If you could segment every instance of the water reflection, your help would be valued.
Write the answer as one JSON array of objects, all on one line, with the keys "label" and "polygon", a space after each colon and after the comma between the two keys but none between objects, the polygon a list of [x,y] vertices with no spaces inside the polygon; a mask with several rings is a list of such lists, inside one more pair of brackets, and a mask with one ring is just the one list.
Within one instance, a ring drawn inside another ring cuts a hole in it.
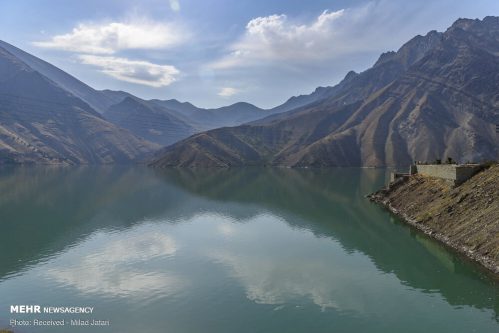
[{"label": "water reflection", "polygon": [[[0,292],[12,284],[23,285],[31,274],[54,286],[88,297],[138,299],[160,302],[162,307],[171,306],[171,318],[164,314],[164,320],[180,322],[184,312],[192,311],[198,302],[207,308],[211,302],[237,318],[245,312],[232,313],[241,303],[236,286],[242,290],[245,299],[252,304],[270,306],[279,313],[312,303],[314,309],[365,316],[378,316],[387,322],[404,319],[404,312],[418,313],[422,316],[452,319],[458,315],[451,310],[463,308],[482,309],[483,313],[467,319],[469,325],[480,316],[484,326],[491,324],[485,318],[499,313],[499,288],[473,265],[463,261],[431,240],[407,227],[380,208],[368,202],[364,196],[384,184],[385,170],[347,169],[320,170],[269,169],[199,170],[150,170],[146,168],[89,168],[72,169],[48,168],[13,168],[0,171],[0,247]],[[184,297],[181,303],[169,303],[173,294]],[[437,317],[427,305],[431,304],[443,311]],[[192,324],[186,316],[184,326]],[[321,320],[340,320],[329,316]]]},{"label": "water reflection", "polygon": [[[143,221],[144,217],[156,217],[168,211],[172,207],[181,208],[185,196],[160,182],[145,169],[102,167],[58,168],[20,167],[14,168],[0,169],[0,225],[2,229],[0,233],[0,278],[23,270],[26,265],[34,264],[62,251],[66,248],[79,243],[98,230],[123,230]],[[177,209],[178,214],[183,213]]]},{"label": "water reflection", "polygon": [[[214,248],[206,254],[217,262],[229,267],[231,274],[240,281],[244,288],[248,299],[259,304],[277,305],[276,310],[280,310],[289,304],[303,304],[303,299],[309,300],[323,310],[331,308],[341,311],[354,311],[358,313],[391,311],[386,308],[379,308],[380,295],[393,295],[395,290],[399,285],[394,277],[377,274],[371,261],[363,256],[353,253],[347,256],[343,254],[340,244],[324,239],[308,243],[307,239],[315,239],[312,234],[291,229],[275,224],[275,216],[260,215],[237,227],[238,232],[244,234],[246,246],[240,246],[240,242],[230,244],[224,248]],[[257,231],[266,230],[264,234]],[[276,239],[277,232],[281,237]],[[376,288],[370,287],[376,284]]]},{"label": "water reflection", "polygon": [[493,281],[484,276],[478,267],[465,262],[422,234],[407,227],[379,207],[370,203],[364,196],[383,185],[387,174],[384,170],[346,168],[329,170],[271,169],[254,169],[246,170],[240,169],[211,171],[171,170],[160,171],[158,175],[164,179],[198,195],[222,202],[242,202],[259,206],[277,212],[282,216],[290,216],[285,220],[292,226],[308,229],[319,237],[327,237],[337,240],[347,252],[359,251],[371,258],[377,267],[385,273],[393,273],[404,283],[416,289],[421,289],[430,292],[440,292],[451,305],[461,305],[472,304],[476,307],[494,309],[496,316],[499,311],[499,290]]},{"label": "water reflection", "polygon": [[175,255],[176,249],[175,240],[165,234],[150,231],[141,227],[125,231],[118,234],[98,233],[86,241],[85,245],[88,249],[83,256],[79,255],[82,249],[78,249],[78,253],[68,252],[57,258],[46,271],[44,275],[60,284],[72,287],[85,294],[93,293],[100,296],[104,295],[108,296],[149,297],[159,291],[163,294],[173,292],[181,286],[182,280],[170,272],[151,270],[141,263],[162,257]]}]

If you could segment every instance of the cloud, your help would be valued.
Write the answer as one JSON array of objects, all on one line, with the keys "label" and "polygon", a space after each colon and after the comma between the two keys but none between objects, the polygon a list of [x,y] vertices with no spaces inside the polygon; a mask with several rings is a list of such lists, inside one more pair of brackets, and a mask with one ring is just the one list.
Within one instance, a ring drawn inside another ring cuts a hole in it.
[{"label": "cloud", "polygon": [[224,97],[230,97],[238,93],[239,92],[237,89],[230,87],[223,87],[218,93],[219,96]]},{"label": "cloud", "polygon": [[176,80],[176,76],[181,72],[173,66],[155,64],[147,61],[133,60],[123,58],[108,56],[84,55],[79,55],[78,58],[83,64],[92,65],[98,67],[102,72],[119,80],[154,87],[168,86]]},{"label": "cloud", "polygon": [[74,28],[71,32],[65,34],[53,36],[50,40],[46,41],[33,42],[35,46],[74,52],[96,54],[113,54],[121,50],[132,49],[161,49],[170,47],[180,44],[188,38],[188,34],[182,29],[171,24],[161,23],[143,19],[127,23],[115,22],[103,24],[80,24]]},{"label": "cloud", "polygon": [[175,12],[179,12],[180,10],[180,4],[178,0],[169,0],[170,6],[171,9]]},{"label": "cloud", "polygon": [[419,19],[415,18],[419,12],[424,12],[420,7],[425,4],[413,4],[399,3],[389,0],[367,1],[358,6],[334,11],[325,10],[309,21],[303,22],[283,14],[254,18],[247,23],[244,33],[228,47],[225,55],[207,66],[214,69],[240,68],[270,65],[293,68],[297,66],[329,63],[333,60],[343,61],[351,55],[357,56],[361,54],[383,52],[394,47],[398,47],[420,29]]},{"label": "cloud", "polygon": [[336,28],[345,15],[345,9],[333,12],[325,11],[309,24],[295,24],[285,15],[274,15],[252,19],[246,26],[245,34],[235,43],[229,47],[230,54],[214,64],[214,68],[226,68],[235,67],[246,64],[252,64],[262,60],[308,60],[327,56],[331,48],[330,43],[337,32]]}]

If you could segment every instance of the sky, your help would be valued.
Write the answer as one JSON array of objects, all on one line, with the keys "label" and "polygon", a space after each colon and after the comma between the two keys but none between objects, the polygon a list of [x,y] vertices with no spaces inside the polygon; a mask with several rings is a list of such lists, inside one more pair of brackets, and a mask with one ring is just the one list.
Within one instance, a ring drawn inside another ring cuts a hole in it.
[{"label": "sky", "polygon": [[317,86],[330,86],[338,83],[351,69],[360,72],[372,66],[381,53],[397,49],[411,38],[419,34],[423,35],[432,30],[445,31],[458,17],[481,18],[490,15],[499,16],[499,1],[494,0],[298,0],[60,0],[0,0],[0,39],[16,46],[51,63],[97,89],[123,90],[145,99],[176,99],[190,102],[201,107],[217,107],[243,101],[265,108],[277,106],[292,96],[311,93]]}]

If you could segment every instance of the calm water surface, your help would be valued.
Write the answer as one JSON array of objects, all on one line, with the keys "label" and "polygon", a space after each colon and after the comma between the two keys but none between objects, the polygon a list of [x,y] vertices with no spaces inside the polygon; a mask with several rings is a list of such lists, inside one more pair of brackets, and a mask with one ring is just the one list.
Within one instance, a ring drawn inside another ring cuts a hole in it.
[{"label": "calm water surface", "polygon": [[[5,168],[0,170],[0,327],[8,327],[10,319],[57,319],[110,320],[110,327],[20,327],[14,332],[221,332],[499,332],[499,287],[474,265],[464,261],[429,239],[403,225],[388,213],[363,198],[385,182],[386,172],[382,170],[354,169],[315,170],[253,169],[199,171],[179,170],[156,171],[145,168]],[[93,306],[93,315],[10,315],[10,304],[39,304],[43,306]]]}]

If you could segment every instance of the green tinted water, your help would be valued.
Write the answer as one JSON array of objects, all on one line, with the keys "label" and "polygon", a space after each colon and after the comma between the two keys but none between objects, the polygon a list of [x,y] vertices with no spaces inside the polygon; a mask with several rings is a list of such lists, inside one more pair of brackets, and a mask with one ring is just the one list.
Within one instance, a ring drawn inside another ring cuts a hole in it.
[{"label": "green tinted water", "polygon": [[[198,171],[178,170],[156,171],[145,168],[12,168],[0,170],[0,327],[8,327],[10,320],[64,320],[65,327],[27,325],[14,328],[15,332],[358,332],[498,332],[499,288],[474,265],[465,262],[431,240],[408,228],[382,209],[366,200],[364,196],[383,185],[386,176],[383,170],[353,169],[314,170],[254,169]],[[94,306],[93,314],[10,314],[10,305],[35,304],[43,306]],[[71,326],[71,319],[110,321],[108,327]]]}]

